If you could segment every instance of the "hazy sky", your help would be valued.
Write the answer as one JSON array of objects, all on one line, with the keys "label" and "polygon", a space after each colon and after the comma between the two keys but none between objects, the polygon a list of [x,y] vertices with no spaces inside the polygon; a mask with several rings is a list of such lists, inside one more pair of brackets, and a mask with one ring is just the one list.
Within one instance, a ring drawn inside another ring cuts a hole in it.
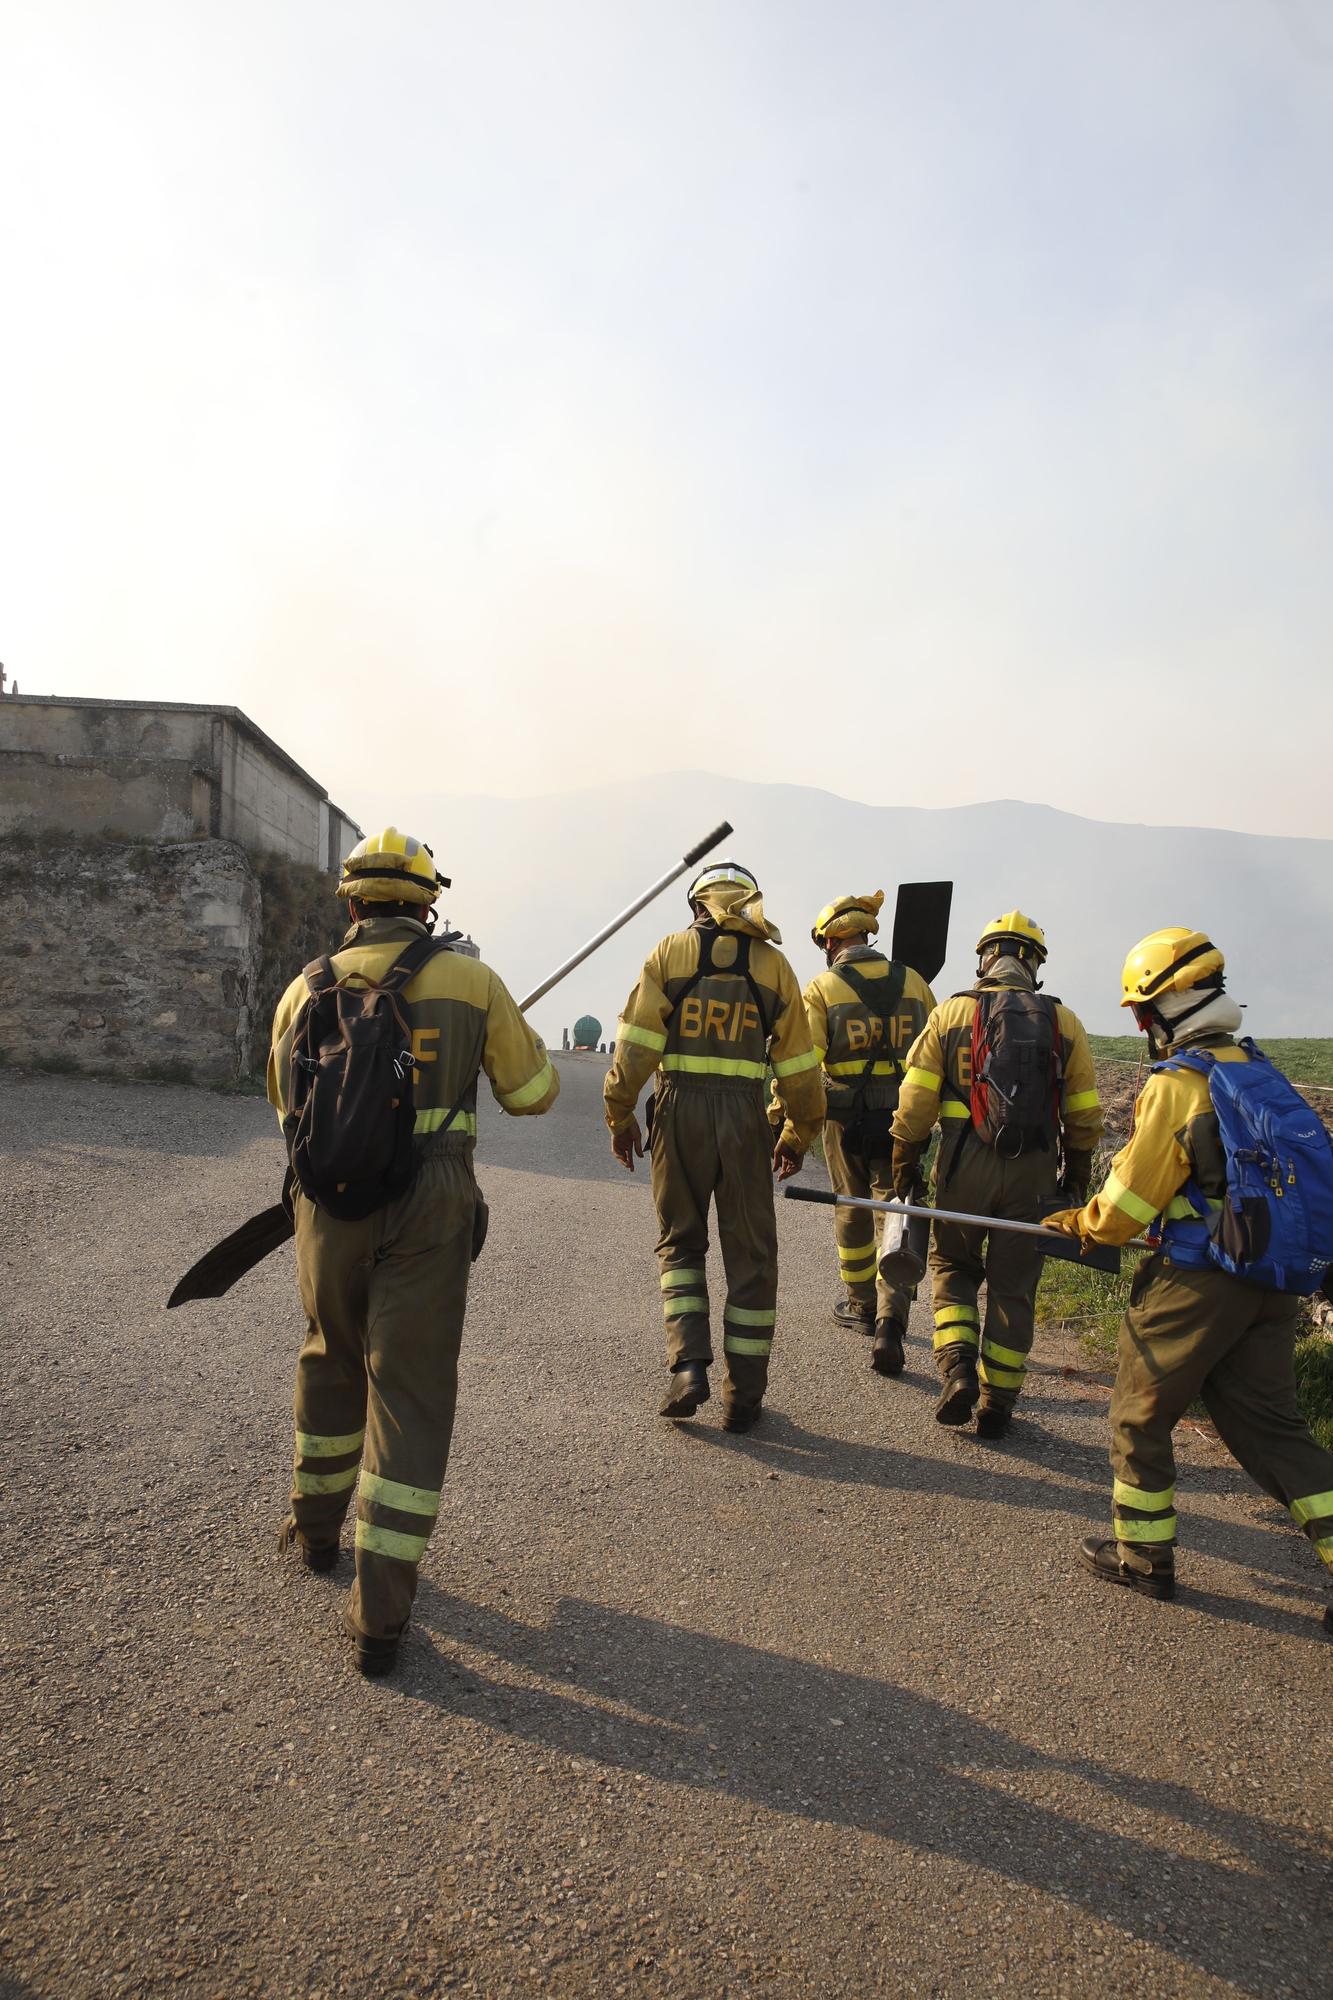
[{"label": "hazy sky", "polygon": [[356,812],[371,790],[532,793],[687,766],[825,786],[875,803],[942,804],[1021,796],[1100,816],[1333,836],[1328,757],[1333,698],[1333,16],[1320,0],[605,0],[117,5],[0,1],[0,655],[24,690],[236,702]]}]

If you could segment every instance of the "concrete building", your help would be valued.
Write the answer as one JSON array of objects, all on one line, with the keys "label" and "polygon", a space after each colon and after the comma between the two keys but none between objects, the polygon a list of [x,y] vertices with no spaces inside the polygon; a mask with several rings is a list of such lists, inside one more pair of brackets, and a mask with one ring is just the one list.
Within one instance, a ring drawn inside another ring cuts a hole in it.
[{"label": "concrete building", "polygon": [[206,837],[234,841],[251,852],[266,851],[335,872],[362,832],[299,765],[237,708],[195,704],[82,699],[8,694],[0,700],[0,835],[51,831],[78,837],[106,836],[167,842]]}]

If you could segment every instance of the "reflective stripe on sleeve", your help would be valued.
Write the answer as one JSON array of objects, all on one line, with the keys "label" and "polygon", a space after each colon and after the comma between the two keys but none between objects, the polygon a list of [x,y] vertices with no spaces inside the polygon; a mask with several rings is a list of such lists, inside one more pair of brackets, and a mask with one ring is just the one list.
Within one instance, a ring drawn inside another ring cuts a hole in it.
[{"label": "reflective stripe on sleeve", "polygon": [[951,1119],[966,1120],[971,1118],[970,1104],[957,1101],[953,1099],[942,1100],[939,1110],[940,1119]]},{"label": "reflective stripe on sleeve", "polygon": [[813,1048],[805,1053],[774,1063],[773,1068],[775,1076],[780,1079],[819,1067],[820,1057]]},{"label": "reflective stripe on sleeve", "polygon": [[[440,1129],[448,1117],[449,1107],[435,1107],[416,1111],[414,1131],[416,1136],[427,1135]],[[476,1138],[476,1117],[474,1112],[459,1111],[448,1126],[449,1133],[458,1133],[467,1137]]]},{"label": "reflective stripe on sleeve", "polygon": [[1094,1088],[1072,1093],[1066,1097],[1064,1106],[1065,1112],[1075,1112],[1100,1107],[1101,1102],[1098,1090]]},{"label": "reflective stripe on sleeve", "polygon": [[922,1068],[912,1066],[907,1069],[903,1081],[906,1086],[915,1086],[938,1094],[944,1085],[942,1076]]},{"label": "reflective stripe on sleeve", "polygon": [[302,1467],[296,1467],[293,1476],[295,1493],[307,1496],[337,1493],[349,1490],[356,1482],[358,1475],[358,1466],[354,1464],[340,1471],[325,1473],[312,1472]]},{"label": "reflective stripe on sleeve", "polygon": [[438,1514],[441,1501],[440,1492],[422,1489],[367,1472],[362,1473],[359,1498],[433,1520]]},{"label": "reflective stripe on sleeve", "polygon": [[655,1052],[660,1052],[665,1049],[667,1041],[666,1034],[622,1020],[618,1025],[617,1041],[644,1047]]},{"label": "reflective stripe on sleeve", "polygon": [[708,1074],[740,1077],[762,1081],[766,1073],[764,1064],[746,1060],[717,1058],[670,1053],[663,1056],[662,1065],[663,1070],[693,1074]]},{"label": "reflective stripe on sleeve", "polygon": [[539,1072],[526,1083],[514,1091],[498,1095],[498,1101],[503,1109],[517,1111],[540,1100],[548,1091],[554,1079],[551,1062],[548,1057]]},{"label": "reflective stripe on sleeve", "polygon": [[1153,1205],[1145,1201],[1125,1185],[1113,1172],[1108,1178],[1102,1190],[1102,1195],[1138,1223],[1143,1224],[1151,1223],[1160,1211]]},{"label": "reflective stripe on sleeve", "polygon": [[355,1544],[358,1549],[414,1564],[420,1561],[428,1545],[429,1536],[407,1534],[358,1520],[355,1533]]},{"label": "reflective stripe on sleeve", "polygon": [[363,1428],[353,1433],[333,1435],[307,1433],[297,1430],[295,1435],[297,1453],[303,1458],[336,1457],[360,1450],[365,1433]]}]

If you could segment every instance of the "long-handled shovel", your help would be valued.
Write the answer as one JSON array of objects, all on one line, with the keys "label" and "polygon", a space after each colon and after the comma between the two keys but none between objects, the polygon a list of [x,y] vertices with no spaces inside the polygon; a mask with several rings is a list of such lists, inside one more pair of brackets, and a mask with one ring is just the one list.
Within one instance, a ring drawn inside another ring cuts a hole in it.
[{"label": "long-handled shovel", "polygon": [[[222,1297],[238,1279],[294,1235],[294,1222],[286,1199],[257,1214],[207,1252],[181,1277],[167,1301],[169,1309],[195,1299]],[[729,823],[723,822],[694,846],[518,1004],[525,1012],[659,895],[734,831]]]},{"label": "long-handled shovel", "polygon": [[1120,1248],[1076,1238],[1035,1223],[935,1208],[903,1202],[837,1194],[829,1190],[789,1186],[784,1190],[787,1199],[833,1206],[855,1207],[885,1214],[920,1218],[930,1222],[944,1220],[987,1230],[999,1230],[1026,1235],[1039,1240],[1040,1254],[1111,1274],[1120,1273]]}]

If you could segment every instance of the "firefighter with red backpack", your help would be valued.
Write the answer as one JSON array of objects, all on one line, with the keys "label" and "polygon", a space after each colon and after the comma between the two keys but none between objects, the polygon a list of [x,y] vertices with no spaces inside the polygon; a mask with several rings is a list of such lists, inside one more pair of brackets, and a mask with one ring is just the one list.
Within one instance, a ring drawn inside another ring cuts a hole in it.
[{"label": "firefighter with red backpack", "polygon": [[[895,1192],[905,1200],[920,1192],[921,1161],[936,1122],[942,1131],[933,1184],[938,1205],[1013,1220],[1038,1222],[1063,1199],[1069,1206],[1085,1199],[1103,1118],[1086,1031],[1072,1010],[1039,990],[1039,974],[1047,956],[1046,936],[1032,919],[1014,909],[987,926],[978,941],[978,976],[974,986],[937,1006],[910,1052],[893,1123]],[[936,1221],[930,1254],[935,1358],[943,1383],[935,1414],[942,1425],[965,1425],[976,1411],[977,1434],[995,1440],[1007,1430],[1022,1386],[1034,1333],[1040,1252],[1022,1235]],[[984,1328],[977,1301],[983,1280],[987,1296]]]},{"label": "firefighter with red backpack", "polygon": [[[1049,1218],[1051,1225],[1100,1243],[1125,1244],[1147,1228],[1157,1247],[1136,1270],[1120,1335],[1119,1366],[1111,1405],[1114,1539],[1085,1539],[1080,1559],[1099,1578],[1159,1598],[1174,1595],[1176,1523],[1173,1429],[1193,1400],[1200,1397],[1226,1446],[1252,1478],[1291,1513],[1333,1575],[1333,1456],[1313,1440],[1298,1408],[1293,1359],[1300,1299],[1327,1285],[1333,1254],[1333,1150],[1319,1118],[1251,1040],[1235,1040],[1241,1010],[1225,991],[1224,955],[1205,933],[1177,928],[1157,931],[1132,948],[1123,968],[1121,1005],[1130,1008],[1156,1059],[1137,1101],[1133,1129],[1103,1188],[1091,1201]],[[1333,1608],[1322,1627],[1333,1638]]]},{"label": "firefighter with red backpack", "polygon": [[307,966],[285,991],[274,1018],[267,1085],[288,1142],[299,1284],[307,1329],[296,1372],[294,1493],[280,1546],[295,1544],[309,1569],[330,1571],[338,1560],[340,1528],[356,1489],[355,1580],[347,1622],[359,1667],[368,1676],[390,1672],[414,1601],[418,1570],[438,1511],[455,1413],[458,1365],[470,1267],[484,1233],[486,1211],[474,1179],[477,1085],[483,1070],[502,1109],[514,1115],[544,1114],[556,1100],[560,1083],[544,1049],[494,971],[431,935],[442,879],[427,845],[390,827],[358,844],[344,864],[337,890],[352,921],[338,953]]}]

